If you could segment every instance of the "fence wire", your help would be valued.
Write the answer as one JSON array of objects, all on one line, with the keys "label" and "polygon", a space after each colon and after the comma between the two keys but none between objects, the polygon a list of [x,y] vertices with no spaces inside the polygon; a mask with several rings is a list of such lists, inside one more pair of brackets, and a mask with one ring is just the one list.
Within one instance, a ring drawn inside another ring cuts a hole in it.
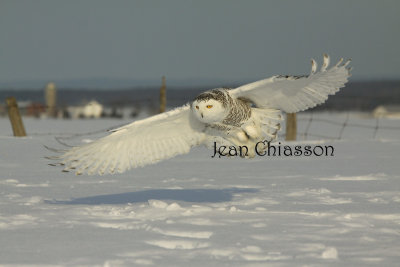
[{"label": "fence wire", "polygon": [[[356,116],[350,111],[344,116],[336,117],[335,119],[325,118],[324,113],[316,112],[311,112],[299,113],[297,117],[297,123],[298,127],[297,132],[297,140],[308,140],[312,138],[334,140],[341,140],[349,129],[360,129],[367,131],[371,130],[371,138],[376,139],[381,131],[385,130],[393,132],[399,136],[400,136],[400,120],[393,120],[393,122],[399,122],[392,125],[387,125],[388,120],[384,118],[374,118],[370,117],[368,121],[374,120],[374,124],[364,124],[357,122],[352,122],[350,118],[357,119],[361,118]],[[121,123],[114,126],[92,131],[82,133],[66,132],[29,132],[29,136],[55,136],[59,142],[66,141],[69,139],[106,133],[111,130],[126,125]],[[338,133],[335,135],[322,133],[314,129],[319,129],[329,125],[333,130],[329,133],[336,132]],[[285,132],[281,131],[278,135],[279,139],[283,140],[285,137]],[[28,107],[21,107],[24,113]],[[46,111],[50,107],[43,106]],[[6,111],[7,107],[2,111]]]},{"label": "fence wire", "polygon": [[[306,124],[304,131],[298,131],[297,134],[298,139],[306,140],[310,137],[335,140],[341,140],[346,132],[349,128],[367,130],[371,130],[371,135],[373,139],[376,139],[379,131],[385,130],[394,131],[400,135],[400,120],[392,120],[395,121],[399,121],[398,126],[390,125],[382,125],[380,121],[387,119],[376,117],[378,118],[371,118],[368,120],[374,120],[374,125],[362,124],[355,122],[350,122],[350,116],[351,112],[347,112],[345,118],[340,121],[324,118],[316,116],[312,111],[308,113],[302,113],[303,116],[297,119],[298,121],[298,125]],[[312,131],[312,125],[318,124],[319,128],[321,128],[321,123],[331,126],[339,130],[337,135],[326,135],[318,133]],[[304,116],[307,114],[308,118]],[[284,136],[284,133],[281,135]]]}]

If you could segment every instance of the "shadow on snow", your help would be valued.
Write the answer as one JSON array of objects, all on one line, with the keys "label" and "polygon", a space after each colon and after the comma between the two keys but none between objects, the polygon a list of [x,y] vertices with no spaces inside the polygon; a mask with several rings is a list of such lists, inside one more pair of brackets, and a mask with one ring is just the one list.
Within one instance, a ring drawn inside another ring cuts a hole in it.
[{"label": "shadow on snow", "polygon": [[45,203],[52,204],[75,205],[90,205],[113,204],[122,204],[146,202],[150,200],[166,200],[192,202],[221,202],[232,201],[234,194],[245,193],[255,193],[259,190],[250,188],[229,188],[227,189],[164,189],[146,190],[140,191],[106,195],[102,195],[80,198],[69,200],[46,200]]}]

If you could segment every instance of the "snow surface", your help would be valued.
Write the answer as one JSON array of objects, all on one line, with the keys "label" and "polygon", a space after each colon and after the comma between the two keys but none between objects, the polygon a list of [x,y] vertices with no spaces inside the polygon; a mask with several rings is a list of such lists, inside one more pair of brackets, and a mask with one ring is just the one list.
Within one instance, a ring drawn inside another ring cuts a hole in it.
[{"label": "snow surface", "polygon": [[[400,266],[400,131],[379,130],[376,140],[372,138],[373,130],[361,128],[345,128],[342,140],[320,140],[298,141],[294,144],[313,144],[332,145],[336,148],[334,157],[258,157],[252,160],[234,158],[211,159],[211,151],[201,148],[194,149],[190,154],[114,176],[76,176],[70,173],[62,173],[60,168],[48,166],[49,161],[43,157],[53,154],[42,146],[60,146],[53,137],[61,135],[66,143],[78,143],[93,139],[94,135],[83,135],[65,139],[69,133],[82,133],[101,130],[128,122],[119,120],[40,120],[23,118],[29,138],[13,138],[8,118],[0,118],[0,266],[9,266]],[[309,131],[334,137],[338,135],[340,126],[314,121]],[[335,119],[341,123],[346,114],[313,114],[314,117]],[[375,125],[375,120],[352,114],[350,121]],[[400,126],[399,120],[382,120],[381,124]],[[299,133],[303,131],[307,121],[299,121]]]}]

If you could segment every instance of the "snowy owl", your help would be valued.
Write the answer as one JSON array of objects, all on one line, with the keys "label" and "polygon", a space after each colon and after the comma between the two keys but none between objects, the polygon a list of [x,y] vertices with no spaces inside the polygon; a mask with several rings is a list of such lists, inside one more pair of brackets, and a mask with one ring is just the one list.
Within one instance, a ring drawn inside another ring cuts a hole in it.
[{"label": "snowy owl", "polygon": [[[274,140],[279,130],[282,119],[281,111],[291,113],[302,111],[325,102],[329,95],[335,94],[347,81],[350,74],[349,61],[344,63],[342,58],[335,66],[328,68],[330,57],[325,54],[322,66],[318,72],[315,60],[311,60],[311,73],[306,76],[286,76],[280,75],[250,83],[234,89],[218,88],[200,94],[190,103],[170,111],[137,121],[111,131],[109,135],[93,142],[64,151],[60,156],[50,157],[59,161],[56,165],[64,165],[64,171],[73,171],[77,174],[96,174],[121,173],[130,169],[151,164],[182,154],[188,153],[193,146],[204,145],[210,147],[215,143],[228,146],[246,146],[250,147],[263,140],[270,141]],[[249,151],[248,158],[254,157],[254,152]]]}]

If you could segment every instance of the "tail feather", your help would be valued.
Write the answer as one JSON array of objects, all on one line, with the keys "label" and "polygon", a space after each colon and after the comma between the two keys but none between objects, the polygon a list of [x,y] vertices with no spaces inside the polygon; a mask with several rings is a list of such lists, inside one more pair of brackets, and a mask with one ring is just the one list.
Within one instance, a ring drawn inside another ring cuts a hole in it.
[{"label": "tail feather", "polygon": [[278,133],[281,127],[280,125],[283,119],[283,117],[281,111],[273,109],[267,109],[253,108],[253,111],[258,117],[260,124],[261,131],[263,135],[264,140],[271,141],[275,140]]}]

